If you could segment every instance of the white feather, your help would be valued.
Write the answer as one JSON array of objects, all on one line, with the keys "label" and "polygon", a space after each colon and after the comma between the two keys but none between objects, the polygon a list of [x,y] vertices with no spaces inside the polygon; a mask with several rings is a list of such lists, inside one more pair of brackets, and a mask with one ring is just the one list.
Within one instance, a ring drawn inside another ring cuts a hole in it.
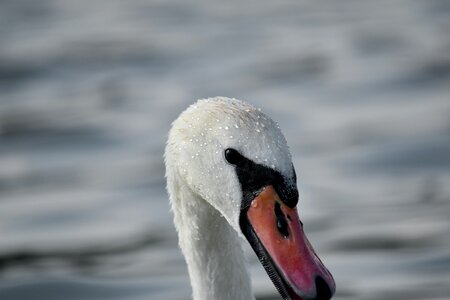
[{"label": "white feather", "polygon": [[251,105],[242,101],[221,97],[217,97],[198,101],[182,113],[172,124],[165,152],[167,187],[174,216],[174,223],[179,235],[179,243],[187,263],[195,300],[211,299],[230,300],[246,300],[253,299],[249,277],[245,264],[239,236],[243,236],[239,227],[239,217],[242,194],[239,182],[234,169],[224,158],[224,149],[231,148],[238,150],[241,154],[257,163],[270,167],[280,172],[286,178],[293,178],[291,157],[286,141],[277,124],[269,117]]}]

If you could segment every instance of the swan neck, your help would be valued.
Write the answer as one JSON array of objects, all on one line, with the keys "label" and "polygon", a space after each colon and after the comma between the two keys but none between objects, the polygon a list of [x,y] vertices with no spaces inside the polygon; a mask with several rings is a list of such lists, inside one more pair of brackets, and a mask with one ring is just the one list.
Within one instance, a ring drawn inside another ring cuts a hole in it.
[{"label": "swan neck", "polygon": [[225,300],[247,300],[254,299],[251,288],[251,284],[239,236],[222,215],[206,201],[194,192],[186,185],[181,184],[175,189],[169,189],[169,193],[177,193],[171,199],[174,212],[175,225],[179,236],[179,243],[187,264],[192,287],[194,300],[218,299]]}]

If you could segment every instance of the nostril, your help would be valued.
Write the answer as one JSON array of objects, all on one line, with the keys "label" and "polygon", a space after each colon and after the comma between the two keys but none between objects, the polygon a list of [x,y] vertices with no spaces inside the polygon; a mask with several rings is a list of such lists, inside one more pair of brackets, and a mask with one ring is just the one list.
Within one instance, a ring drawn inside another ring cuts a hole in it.
[{"label": "nostril", "polygon": [[319,276],[317,276],[315,280],[317,295],[316,293],[316,298],[313,300],[327,300],[331,299],[332,295],[331,289],[330,288],[326,281],[321,277]]},{"label": "nostril", "polygon": [[288,223],[285,216],[285,215],[281,209],[280,204],[277,202],[275,205],[276,224],[277,226],[278,231],[282,234],[284,238],[289,238]]}]

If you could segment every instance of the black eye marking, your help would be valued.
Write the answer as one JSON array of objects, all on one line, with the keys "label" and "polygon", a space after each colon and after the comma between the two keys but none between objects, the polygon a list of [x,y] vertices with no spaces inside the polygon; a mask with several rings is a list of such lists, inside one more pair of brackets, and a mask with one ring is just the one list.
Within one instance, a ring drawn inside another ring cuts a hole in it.
[{"label": "black eye marking", "polygon": [[224,150],[223,154],[227,162],[235,166],[235,171],[241,186],[242,194],[241,211],[244,211],[250,207],[251,202],[260,192],[266,185],[272,185],[278,194],[282,202],[291,208],[295,207],[298,201],[298,191],[295,185],[291,183],[291,179],[288,184],[287,179],[274,169],[256,163],[242,155],[240,152],[232,148],[228,148]]},{"label": "black eye marking", "polygon": [[276,202],[275,207],[276,223],[278,231],[285,237],[283,238],[288,238],[289,236],[288,226],[287,221],[285,215],[281,209],[280,203]]},{"label": "black eye marking", "polygon": [[231,148],[227,148],[224,153],[225,153],[225,157],[227,161],[231,164],[236,165],[240,163],[244,160],[244,157],[236,150]]}]

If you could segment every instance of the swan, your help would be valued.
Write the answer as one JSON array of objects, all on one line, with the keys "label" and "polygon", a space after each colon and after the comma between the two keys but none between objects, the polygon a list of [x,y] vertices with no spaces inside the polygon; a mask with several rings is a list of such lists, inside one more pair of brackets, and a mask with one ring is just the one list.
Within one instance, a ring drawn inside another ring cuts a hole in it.
[{"label": "swan", "polygon": [[193,300],[245,300],[254,299],[249,275],[240,241],[247,239],[282,298],[291,300],[330,299],[335,291],[335,283],[331,274],[322,263],[304,234],[303,225],[299,219],[296,207],[299,197],[296,185],[296,175],[287,143],[278,125],[271,118],[247,102],[223,97],[215,97],[198,101],[190,106],[172,123],[164,155],[168,193],[180,247],[186,261],[192,288]]}]

